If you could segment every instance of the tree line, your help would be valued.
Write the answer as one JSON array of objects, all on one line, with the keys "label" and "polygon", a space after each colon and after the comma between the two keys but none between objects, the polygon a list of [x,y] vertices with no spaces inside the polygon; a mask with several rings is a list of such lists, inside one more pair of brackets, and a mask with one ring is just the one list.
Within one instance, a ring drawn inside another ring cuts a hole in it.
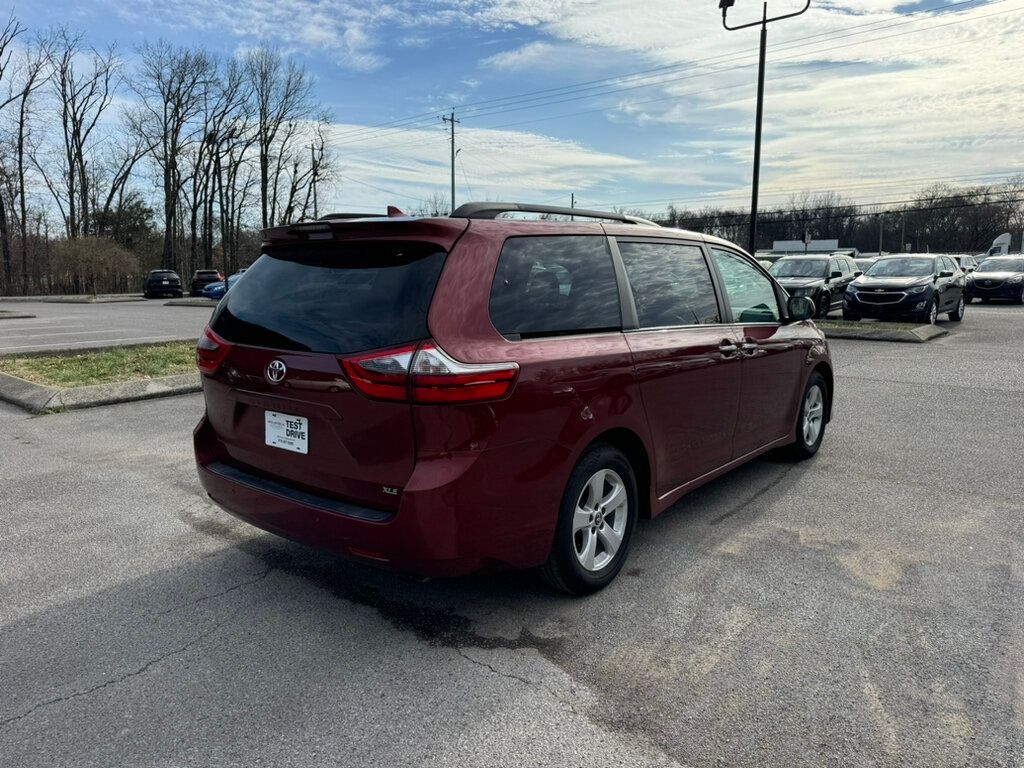
[{"label": "tree line", "polygon": [[316,216],[318,186],[332,177],[326,132],[331,118],[314,97],[312,77],[305,67],[271,47],[258,47],[233,57],[221,57],[197,47],[179,47],[163,41],[144,43],[126,58],[115,47],[99,48],[89,45],[81,34],[60,26],[31,34],[13,15],[0,30],[0,294],[138,290],[145,270],[158,267],[177,270],[186,277],[196,268],[218,268],[230,272],[254,257],[258,243],[255,229]]},{"label": "tree line", "polygon": [[[1019,248],[1024,227],[1024,177],[1024,173],[999,184],[964,187],[936,184],[923,189],[910,199],[887,205],[860,205],[833,192],[793,195],[785,204],[759,211],[757,249],[769,250],[776,240],[803,240],[806,234],[815,239],[837,239],[842,248],[856,248],[862,252],[981,252],[987,249],[995,237],[1004,232],[1011,232],[1015,249]],[[635,212],[661,224],[713,234],[746,246],[749,232],[749,209],[708,206],[690,209],[670,205],[663,213]]]}]

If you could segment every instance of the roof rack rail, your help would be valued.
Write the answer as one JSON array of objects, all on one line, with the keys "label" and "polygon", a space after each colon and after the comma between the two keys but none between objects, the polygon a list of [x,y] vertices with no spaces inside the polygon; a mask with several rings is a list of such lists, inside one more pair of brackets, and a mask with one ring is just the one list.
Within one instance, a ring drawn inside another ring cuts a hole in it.
[{"label": "roof rack rail", "polygon": [[493,219],[504,213],[518,212],[561,215],[614,221],[647,226],[661,226],[647,219],[620,213],[534,204],[491,202],[470,202],[460,206],[450,214],[452,218]]}]

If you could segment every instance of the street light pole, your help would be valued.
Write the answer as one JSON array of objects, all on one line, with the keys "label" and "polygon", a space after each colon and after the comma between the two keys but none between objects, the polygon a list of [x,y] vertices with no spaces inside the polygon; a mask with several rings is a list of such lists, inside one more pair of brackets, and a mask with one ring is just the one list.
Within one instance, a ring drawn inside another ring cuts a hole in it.
[{"label": "street light pole", "polygon": [[734,31],[760,25],[760,48],[756,113],[754,156],[748,248],[751,254],[755,254],[757,233],[758,205],[762,128],[764,87],[766,58],[767,25],[772,22],[801,15],[809,9],[811,0],[806,0],[805,6],[799,11],[768,18],[767,13],[767,2],[763,2],[762,20],[735,26],[729,26],[726,19],[728,9],[735,4],[735,0],[720,0],[719,7],[722,12],[722,23],[725,30]]}]

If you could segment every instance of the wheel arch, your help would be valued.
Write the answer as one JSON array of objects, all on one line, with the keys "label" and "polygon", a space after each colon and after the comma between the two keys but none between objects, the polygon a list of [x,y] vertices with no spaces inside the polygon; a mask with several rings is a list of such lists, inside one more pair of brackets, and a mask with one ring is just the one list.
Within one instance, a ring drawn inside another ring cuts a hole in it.
[{"label": "wheel arch", "polygon": [[594,445],[604,443],[612,446],[621,451],[629,461],[633,469],[637,486],[637,492],[640,517],[645,518],[651,518],[651,501],[652,481],[650,460],[647,449],[643,441],[637,433],[627,427],[615,427],[596,436],[590,443],[584,453]]}]

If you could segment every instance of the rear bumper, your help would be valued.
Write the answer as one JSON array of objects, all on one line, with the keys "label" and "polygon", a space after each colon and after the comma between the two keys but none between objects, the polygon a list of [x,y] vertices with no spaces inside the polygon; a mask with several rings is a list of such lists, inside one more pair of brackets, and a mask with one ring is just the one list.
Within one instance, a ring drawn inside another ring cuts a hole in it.
[{"label": "rear bumper", "polygon": [[[538,440],[507,447],[419,460],[401,495],[397,512],[384,512],[313,494],[232,464],[218,448],[219,442],[204,417],[194,434],[199,481],[211,499],[232,515],[271,533],[351,559],[432,576],[457,576],[481,570],[536,567],[548,558],[564,481],[553,468],[563,466],[568,458],[561,447]],[[522,473],[533,473],[536,479],[524,486]]]}]

